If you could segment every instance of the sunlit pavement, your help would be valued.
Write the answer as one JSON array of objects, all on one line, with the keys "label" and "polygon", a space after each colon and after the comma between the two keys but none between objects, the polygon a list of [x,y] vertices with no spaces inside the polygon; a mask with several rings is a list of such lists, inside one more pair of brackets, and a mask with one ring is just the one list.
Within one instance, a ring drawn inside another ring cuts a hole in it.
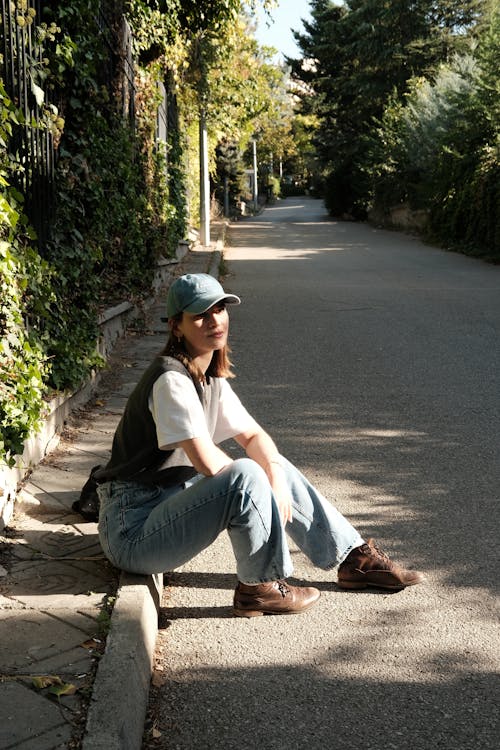
[{"label": "sunlit pavement", "polygon": [[500,267],[427,246],[412,236],[327,218],[321,202],[305,197],[280,201],[256,217],[232,224],[225,256],[225,288],[242,296],[243,304],[231,311],[231,341],[237,376],[233,385],[254,416],[273,434],[280,448],[366,536],[373,536],[394,559],[426,572],[428,582],[395,594],[373,591],[347,594],[335,586],[336,573],[316,570],[292,547],[296,579],[314,583],[323,590],[319,605],[301,616],[232,619],[230,609],[235,580],[232,553],[226,536],[172,576],[163,603],[145,747],[178,748],[327,748],[496,749],[498,745],[498,679],[500,644],[498,625],[498,533],[500,402]]}]

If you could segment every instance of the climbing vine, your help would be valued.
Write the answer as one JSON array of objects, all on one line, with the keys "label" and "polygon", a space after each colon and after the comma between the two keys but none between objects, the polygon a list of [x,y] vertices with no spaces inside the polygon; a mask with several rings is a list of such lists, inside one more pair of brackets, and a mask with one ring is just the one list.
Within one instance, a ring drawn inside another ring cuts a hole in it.
[{"label": "climbing vine", "polygon": [[[158,257],[172,252],[185,231],[184,212],[169,203],[168,179],[165,173],[165,151],[154,143],[154,125],[156,116],[155,81],[151,75],[137,75],[136,86],[138,111],[134,123],[123,117],[117,93],[117,77],[107,80],[104,75],[110,64],[109,44],[103,43],[100,10],[105,9],[108,38],[118,39],[123,8],[120,2],[101,3],[96,0],[73,0],[56,8],[44,7],[41,19],[26,0],[17,0],[15,20],[22,33],[30,26],[38,46],[28,69],[33,94],[40,107],[39,121],[26,122],[0,82],[0,463],[13,464],[15,455],[22,453],[24,441],[40,424],[50,391],[78,387],[91,369],[102,363],[96,349],[98,311],[119,301],[141,297],[148,292]],[[14,175],[24,168],[11,145],[16,142],[16,132],[28,128],[50,128],[58,154],[54,189],[56,198],[48,240],[40,247],[25,215],[23,196],[12,187]]]},{"label": "climbing vine", "polygon": [[[14,166],[7,157],[6,151],[2,149],[0,165],[0,461],[12,465],[16,453],[22,453],[24,441],[31,431],[39,425],[43,410],[44,383],[50,371],[50,367],[39,332],[29,324],[42,305],[51,300],[50,282],[52,274],[49,266],[30,245],[35,236],[23,212],[23,197],[8,183],[8,177]],[[14,128],[24,124],[23,113],[16,108],[0,82],[0,144],[4,147]]]}]

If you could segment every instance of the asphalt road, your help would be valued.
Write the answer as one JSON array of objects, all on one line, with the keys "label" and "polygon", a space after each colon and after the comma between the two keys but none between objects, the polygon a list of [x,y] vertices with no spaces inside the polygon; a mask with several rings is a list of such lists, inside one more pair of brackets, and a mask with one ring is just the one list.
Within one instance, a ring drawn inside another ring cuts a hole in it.
[{"label": "asphalt road", "polygon": [[425,571],[427,583],[398,593],[343,592],[335,586],[335,574],[316,570],[294,549],[295,578],[319,585],[323,594],[316,608],[300,616],[241,619],[229,616],[235,570],[226,536],[171,577],[163,608],[151,705],[147,748],[274,749],[328,749],[495,750],[500,746],[499,703],[500,634],[498,629],[500,450],[500,267],[430,247],[413,237],[364,225],[328,220],[320,201],[295,197],[278,203],[256,217],[231,226],[224,287],[240,295],[244,304],[231,310],[231,340],[237,376],[234,387],[253,414],[271,432],[280,448],[367,537],[372,536],[397,560]]}]

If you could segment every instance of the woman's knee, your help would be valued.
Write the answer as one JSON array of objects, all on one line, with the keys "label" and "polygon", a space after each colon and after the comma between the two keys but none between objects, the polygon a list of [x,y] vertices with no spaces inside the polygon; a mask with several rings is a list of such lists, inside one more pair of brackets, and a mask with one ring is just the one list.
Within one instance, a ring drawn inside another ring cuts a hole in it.
[{"label": "woman's knee", "polygon": [[253,460],[249,458],[241,458],[236,460],[228,467],[231,474],[235,479],[239,478],[248,481],[259,483],[268,483],[266,474],[262,467]]},{"label": "woman's knee", "polygon": [[259,464],[248,458],[242,458],[235,461],[227,468],[230,472],[227,476],[230,488],[229,495],[232,499],[232,514],[230,526],[245,526],[249,528],[264,528],[267,535],[272,525],[273,511],[273,493],[266,473]]}]

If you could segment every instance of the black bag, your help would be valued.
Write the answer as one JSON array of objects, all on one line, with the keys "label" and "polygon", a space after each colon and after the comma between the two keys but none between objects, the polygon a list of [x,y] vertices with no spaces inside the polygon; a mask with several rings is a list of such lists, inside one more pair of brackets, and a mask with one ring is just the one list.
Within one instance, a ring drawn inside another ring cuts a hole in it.
[{"label": "black bag", "polygon": [[97,465],[92,468],[89,478],[82,489],[79,499],[73,503],[72,510],[82,515],[86,521],[97,522],[99,517],[99,498],[97,492],[98,482],[95,477],[97,471],[104,467]]}]

